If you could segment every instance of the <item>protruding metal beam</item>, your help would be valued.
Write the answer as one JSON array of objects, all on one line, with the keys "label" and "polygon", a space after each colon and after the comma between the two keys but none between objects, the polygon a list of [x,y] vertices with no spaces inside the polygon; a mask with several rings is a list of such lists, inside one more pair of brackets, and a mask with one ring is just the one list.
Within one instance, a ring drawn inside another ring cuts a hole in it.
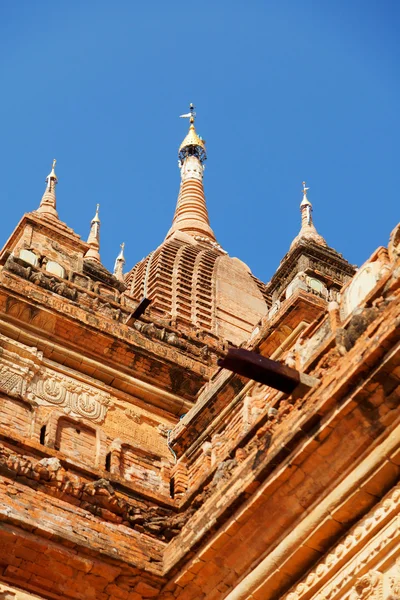
[{"label": "protruding metal beam", "polygon": [[130,325],[136,320],[141,317],[151,302],[151,299],[144,297],[140,302],[136,308],[133,313],[131,313],[125,322],[125,324]]},{"label": "protruding metal beam", "polygon": [[304,395],[308,390],[314,387],[319,383],[318,379],[298,371],[279,362],[275,361],[249,350],[230,348],[227,354],[224,358],[218,360],[218,365],[248,378],[271,387],[288,394],[296,393],[296,396]]}]

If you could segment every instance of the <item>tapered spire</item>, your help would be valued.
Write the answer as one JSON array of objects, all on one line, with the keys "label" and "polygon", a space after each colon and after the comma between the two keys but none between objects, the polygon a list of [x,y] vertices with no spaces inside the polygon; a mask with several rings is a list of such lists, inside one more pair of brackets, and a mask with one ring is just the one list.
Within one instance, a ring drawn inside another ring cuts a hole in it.
[{"label": "tapered spire", "polygon": [[124,251],[125,243],[120,244],[121,249],[120,252],[116,259],[113,273],[116,278],[120,281],[124,282],[123,268],[125,263]]},{"label": "tapered spire", "polygon": [[55,171],[56,159],[53,159],[52,169],[50,173],[46,178],[47,185],[41,201],[39,207],[36,212],[45,215],[52,216],[58,218],[58,214],[56,208],[56,193],[55,188],[58,181]]},{"label": "tapered spire", "polygon": [[323,246],[327,246],[327,244],[323,237],[319,235],[313,223],[312,212],[312,205],[307,196],[308,187],[306,187],[306,182],[303,180],[303,198],[300,204],[301,218],[301,228],[299,233],[293,241],[291,245],[291,249],[301,239],[311,240]]},{"label": "tapered spire", "polygon": [[190,112],[180,116],[184,118],[189,118],[190,125],[188,134],[184,139],[178,151],[179,165],[181,173],[181,185],[172,226],[168,233],[167,238],[179,231],[185,232],[193,237],[206,239],[215,243],[216,239],[210,226],[203,185],[204,163],[207,157],[205,143],[203,139],[197,134],[194,123],[195,117],[194,106],[190,103]]},{"label": "tapered spire", "polygon": [[100,204],[97,204],[95,216],[93,218],[91,222],[91,226],[89,236],[87,242],[90,246],[90,247],[86,253],[84,258],[90,259],[95,261],[100,262],[100,256],[99,252],[100,246],[100,229],[99,208]]}]

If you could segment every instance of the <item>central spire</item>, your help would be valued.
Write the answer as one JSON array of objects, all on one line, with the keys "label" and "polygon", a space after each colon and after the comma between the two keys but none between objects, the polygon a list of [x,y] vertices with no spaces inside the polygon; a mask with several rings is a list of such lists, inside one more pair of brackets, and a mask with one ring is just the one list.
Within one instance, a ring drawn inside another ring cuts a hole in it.
[{"label": "central spire", "polygon": [[196,238],[200,237],[215,242],[216,238],[210,226],[203,185],[204,163],[207,157],[205,143],[203,139],[197,134],[194,123],[195,119],[194,105],[190,103],[190,112],[180,116],[189,119],[190,124],[188,133],[180,146],[178,153],[178,163],[181,173],[181,185],[172,226],[167,235],[167,239],[178,231],[184,232]]}]

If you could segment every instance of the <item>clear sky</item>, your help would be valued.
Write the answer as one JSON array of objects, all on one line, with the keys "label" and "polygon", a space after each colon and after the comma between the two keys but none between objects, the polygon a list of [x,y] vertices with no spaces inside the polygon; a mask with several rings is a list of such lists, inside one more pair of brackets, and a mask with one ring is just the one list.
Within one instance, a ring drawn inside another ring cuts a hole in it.
[{"label": "clear sky", "polygon": [[387,245],[389,234],[400,218],[399,187],[400,90],[399,63],[400,2],[393,0],[241,0],[205,0],[201,2],[111,0],[23,0],[0,3],[1,90],[0,137],[1,199],[0,246],[4,243],[22,215],[38,207],[53,158],[57,158],[57,199],[60,218],[86,239],[97,201],[101,206],[101,254],[104,265],[111,270],[121,242],[126,241],[127,270],[161,242],[170,227],[179,187],[177,149],[187,130],[188,122],[178,118],[193,101],[197,111],[196,131],[207,140],[208,158],[204,182],[211,223],[219,242],[230,254],[244,260],[258,277],[268,282],[299,229],[302,180],[306,179],[318,232],[353,264],[362,264],[378,245]]}]

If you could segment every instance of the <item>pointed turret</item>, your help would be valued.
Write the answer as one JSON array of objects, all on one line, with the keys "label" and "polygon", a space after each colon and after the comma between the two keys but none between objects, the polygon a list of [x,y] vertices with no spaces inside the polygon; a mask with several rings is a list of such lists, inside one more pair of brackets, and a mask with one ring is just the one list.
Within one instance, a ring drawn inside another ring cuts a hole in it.
[{"label": "pointed turret", "polygon": [[100,262],[100,256],[99,252],[100,246],[100,229],[99,208],[99,204],[97,204],[96,212],[91,222],[91,227],[87,243],[91,246],[86,253],[84,258],[89,259]]},{"label": "pointed turret", "polygon": [[299,233],[293,241],[290,247],[293,248],[300,239],[311,240],[323,246],[327,246],[327,244],[323,237],[319,235],[313,223],[312,212],[312,205],[307,196],[307,192],[309,189],[306,185],[305,181],[303,181],[303,198],[300,205],[301,215],[301,228]]},{"label": "pointed turret", "polygon": [[124,282],[123,268],[125,263],[124,251],[125,243],[122,243],[120,252],[116,259],[113,273],[114,275],[119,281]]},{"label": "pointed turret", "polygon": [[58,218],[58,214],[56,208],[56,194],[55,187],[58,181],[55,171],[56,159],[53,159],[52,169],[50,173],[46,178],[47,185],[38,209],[36,211],[37,213]]},{"label": "pointed turret", "polygon": [[335,298],[341,288],[354,274],[354,267],[345,260],[342,255],[328,245],[324,238],[318,233],[313,223],[312,214],[312,205],[307,196],[308,189],[303,181],[303,197],[300,204],[301,218],[301,228],[299,233],[291,243],[289,251],[283,258],[277,270],[267,285],[267,291],[275,305],[275,310],[279,307],[279,303],[287,299],[300,290],[320,296],[325,302],[328,297]]},{"label": "pointed turret", "polygon": [[179,149],[178,155],[181,174],[181,185],[172,226],[167,235],[167,239],[180,230],[196,238],[202,238],[215,243],[216,239],[210,226],[203,185],[204,163],[207,157],[204,140],[197,134],[194,124],[195,116],[194,107],[191,103],[189,113],[180,116],[190,120],[189,132],[183,141]]}]

